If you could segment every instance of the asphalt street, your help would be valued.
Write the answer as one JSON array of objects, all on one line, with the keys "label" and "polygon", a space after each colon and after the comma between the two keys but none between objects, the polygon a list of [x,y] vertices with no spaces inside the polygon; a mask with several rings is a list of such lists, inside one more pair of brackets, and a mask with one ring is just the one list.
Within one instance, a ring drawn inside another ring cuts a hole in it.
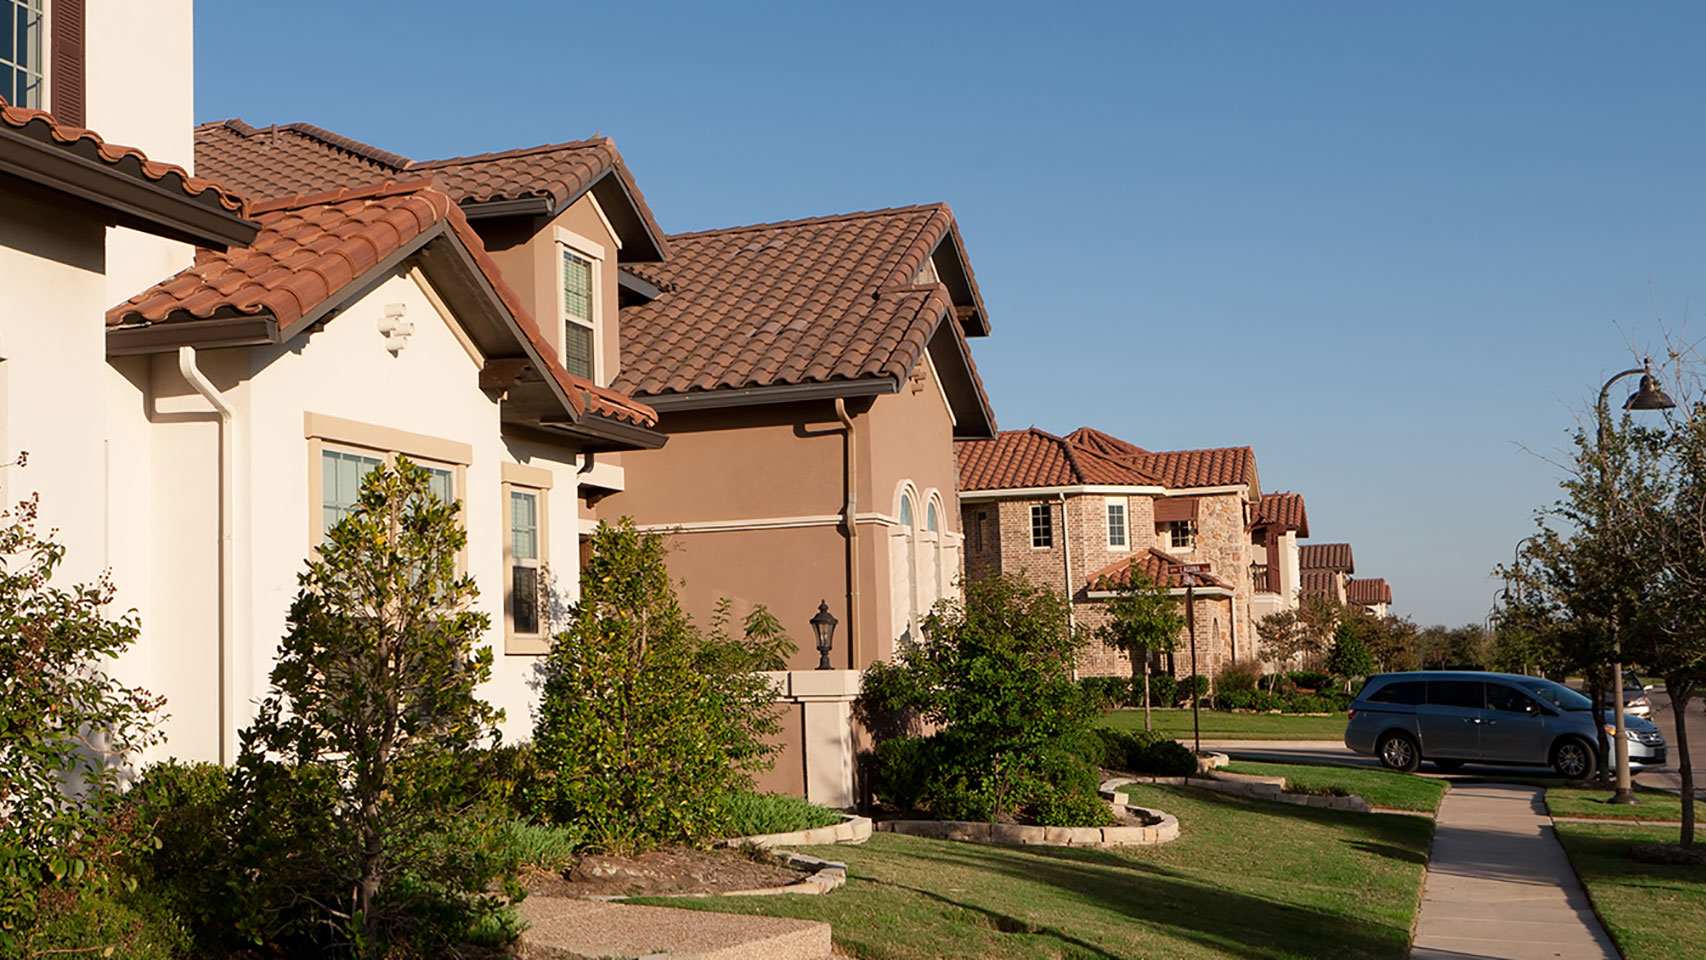
[{"label": "asphalt street", "polygon": [[[1650,719],[1659,726],[1670,748],[1669,764],[1664,768],[1639,774],[1637,781],[1642,784],[1680,791],[1681,784],[1678,763],[1676,728],[1672,705],[1662,686],[1656,686],[1649,694],[1653,707]],[[1689,740],[1689,749],[1697,790],[1701,787],[1706,776],[1706,707],[1698,695],[1687,709],[1687,732]]]}]

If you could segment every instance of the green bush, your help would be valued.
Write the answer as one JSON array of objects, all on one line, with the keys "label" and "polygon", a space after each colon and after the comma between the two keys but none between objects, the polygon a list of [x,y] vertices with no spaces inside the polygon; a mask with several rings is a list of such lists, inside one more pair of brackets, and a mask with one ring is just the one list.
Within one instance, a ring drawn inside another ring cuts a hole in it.
[{"label": "green bush", "polygon": [[191,941],[181,921],[163,900],[142,889],[130,892],[61,889],[49,892],[39,900],[36,921],[21,943],[23,957],[77,956],[107,956],[129,960],[170,960],[193,955]]},{"label": "green bush", "polygon": [[933,737],[901,736],[878,741],[873,751],[872,769],[873,773],[872,791],[883,802],[902,809],[914,809],[918,807],[934,770],[936,744]]},{"label": "green bush", "polygon": [[513,869],[558,870],[572,863],[581,844],[581,832],[570,827],[529,823],[524,820],[517,819],[504,822],[495,840],[499,853]]},{"label": "green bush", "polygon": [[772,793],[760,793],[750,790],[736,790],[724,797],[721,812],[722,830],[728,837],[741,837],[806,830],[835,825],[843,820],[840,813],[802,798]]},{"label": "green bush", "polygon": [[1136,704],[1141,696],[1141,681],[1137,681],[1134,690],[1134,681],[1129,678],[1109,676],[1079,678],[1079,685],[1087,701],[1093,709],[1104,710]]},{"label": "green bush", "polygon": [[1142,767],[1130,772],[1162,776],[1188,776],[1197,773],[1197,758],[1187,747],[1175,740],[1164,740],[1150,746],[1144,755]]},{"label": "green bush", "polygon": [[1180,696],[1178,680],[1170,676],[1161,675],[1150,677],[1151,706],[1167,708],[1175,706],[1179,701]]},{"label": "green bush", "polygon": [[1228,690],[1223,688],[1217,693],[1215,704],[1217,709],[1228,710],[1251,709],[1255,703],[1258,695],[1252,690]]},{"label": "green bush", "polygon": [[1097,728],[1093,740],[1099,745],[1100,751],[1096,756],[1084,756],[1086,760],[1108,769],[1129,773],[1162,776],[1181,776],[1196,773],[1195,757],[1182,744],[1151,731],[1120,731]]},{"label": "green bush", "polygon": [[1312,690],[1318,690],[1332,686],[1332,679],[1326,672],[1310,670],[1292,670],[1285,677],[1296,687]]},{"label": "green bush", "polygon": [[1222,696],[1239,693],[1255,693],[1262,678],[1262,667],[1259,661],[1246,660],[1228,662],[1216,675],[1216,689],[1218,694]]},{"label": "green bush", "polygon": [[1193,697],[1207,697],[1209,690],[1209,683],[1207,677],[1199,674],[1185,679],[1179,683],[1179,691],[1178,696],[1186,706],[1189,706]]}]

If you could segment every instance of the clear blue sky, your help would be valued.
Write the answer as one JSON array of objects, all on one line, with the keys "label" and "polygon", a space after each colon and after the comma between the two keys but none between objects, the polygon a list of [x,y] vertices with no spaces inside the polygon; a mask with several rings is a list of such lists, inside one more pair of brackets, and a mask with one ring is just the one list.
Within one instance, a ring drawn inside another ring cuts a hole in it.
[{"label": "clear blue sky", "polygon": [[283,5],[200,0],[196,19],[197,119],[312,123],[421,159],[612,134],[665,228],[673,232],[937,200],[953,205],[995,326],[973,349],[1003,428],[1096,426],[1153,449],[1254,445],[1264,488],[1304,493],[1315,542],[1351,541],[1361,575],[1388,578],[1400,611],[1425,623],[1481,620],[1498,585],[1489,575],[1556,492],[1557,471],[1517,445],[1556,453],[1597,385],[1670,326],[1685,324],[1690,298],[1705,292],[1706,6],[1540,3],[866,4],[299,2]]}]

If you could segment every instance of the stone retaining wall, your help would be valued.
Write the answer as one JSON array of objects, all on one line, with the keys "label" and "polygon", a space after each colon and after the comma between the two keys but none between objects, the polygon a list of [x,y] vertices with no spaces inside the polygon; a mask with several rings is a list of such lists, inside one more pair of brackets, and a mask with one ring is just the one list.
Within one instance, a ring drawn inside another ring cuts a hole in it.
[{"label": "stone retaining wall", "polygon": [[1101,785],[1101,793],[1105,798],[1118,797],[1118,787],[1136,783],[1191,787],[1266,800],[1310,807],[1365,813],[1373,812],[1373,806],[1360,796],[1328,796],[1285,792],[1286,778],[1214,771],[1189,777],[1154,777],[1144,776],[1112,778]]},{"label": "stone retaining wall", "polygon": [[844,815],[842,822],[831,826],[807,830],[730,838],[718,841],[720,846],[736,846],[747,844],[768,848],[779,846],[842,844],[858,844],[868,840],[872,832],[872,821],[866,817],[854,815]]},{"label": "stone retaining wall", "polygon": [[[1105,847],[1161,844],[1179,837],[1179,824],[1175,817],[1160,811],[1145,810],[1155,822],[1142,826],[1062,827],[958,821],[912,820],[885,821],[876,826],[881,831],[939,839],[1006,844],[1087,847]],[[1126,807],[1123,799],[1115,805]],[[1143,808],[1127,807],[1135,811]]]}]

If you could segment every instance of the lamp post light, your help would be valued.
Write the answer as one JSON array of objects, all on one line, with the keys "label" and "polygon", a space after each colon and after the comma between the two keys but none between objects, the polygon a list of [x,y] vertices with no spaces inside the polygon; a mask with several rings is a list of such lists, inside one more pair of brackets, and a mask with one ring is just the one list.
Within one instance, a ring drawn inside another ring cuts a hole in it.
[{"label": "lamp post light", "polygon": [[826,601],[820,601],[819,611],[811,618],[810,622],[815,635],[817,648],[820,653],[820,662],[816,669],[821,670],[833,669],[829,657],[833,642],[833,635],[838,621],[828,610]]},{"label": "lamp post light", "polygon": [[[1676,404],[1659,386],[1650,369],[1650,361],[1644,361],[1643,367],[1626,370],[1611,377],[1602,387],[1596,405],[1596,450],[1600,456],[1601,481],[1606,513],[1606,525],[1610,526],[1616,496],[1604,447],[1605,428],[1609,419],[1608,398],[1611,387],[1620,379],[1638,374],[1642,376],[1637,390],[1623,405],[1623,410],[1660,410],[1673,408]],[[1623,683],[1623,668],[1621,642],[1621,625],[1613,620],[1613,661],[1611,665],[1614,718],[1614,749],[1616,769],[1616,787],[1611,803],[1631,805],[1639,803],[1632,789],[1628,763],[1628,748]]]}]

